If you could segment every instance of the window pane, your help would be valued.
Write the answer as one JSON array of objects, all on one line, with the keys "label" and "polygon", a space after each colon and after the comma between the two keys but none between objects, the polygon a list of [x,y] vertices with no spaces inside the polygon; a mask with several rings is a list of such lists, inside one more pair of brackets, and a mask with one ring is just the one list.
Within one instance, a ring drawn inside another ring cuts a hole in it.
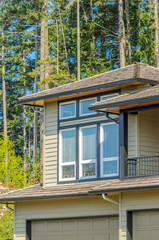
[{"label": "window pane", "polygon": [[117,164],[119,163],[116,161],[105,161],[107,162],[103,162],[103,175],[108,175],[113,174],[114,175],[118,173]]},{"label": "window pane", "polygon": [[74,178],[75,176],[75,166],[74,165],[71,165],[67,166],[63,166],[62,169],[62,177],[63,179],[70,178]]},{"label": "window pane", "polygon": [[69,103],[71,104],[66,104],[59,106],[61,107],[60,111],[61,109],[60,113],[61,111],[60,118],[64,119],[62,118],[68,118],[75,117],[75,103]]},{"label": "window pane", "polygon": [[117,157],[119,154],[119,128],[117,124],[106,124],[108,125],[103,125],[103,143],[102,150],[103,148],[102,158]]},{"label": "window pane", "polygon": [[93,163],[89,163],[91,164],[82,164],[82,176],[84,177],[91,176],[95,176],[96,174],[96,169],[95,171],[96,167],[95,165],[97,164]]},{"label": "window pane", "polygon": [[87,128],[82,128],[82,156],[82,160],[91,160],[96,159],[96,147],[97,149],[96,144],[96,127],[91,127]]},{"label": "window pane", "polygon": [[61,132],[62,140],[62,161],[63,163],[67,162],[71,162],[76,160],[76,132],[74,128],[73,130],[63,131]]},{"label": "window pane", "polygon": [[114,95],[112,95],[104,96],[102,97],[102,101],[105,100],[110,99],[114,97],[118,96],[118,94]]},{"label": "window pane", "polygon": [[80,102],[81,106],[81,115],[91,114],[95,114],[94,113],[93,111],[89,111],[89,109],[87,108],[89,108],[91,104],[95,103],[97,101],[94,99],[90,99],[92,100],[88,100],[82,101]]}]

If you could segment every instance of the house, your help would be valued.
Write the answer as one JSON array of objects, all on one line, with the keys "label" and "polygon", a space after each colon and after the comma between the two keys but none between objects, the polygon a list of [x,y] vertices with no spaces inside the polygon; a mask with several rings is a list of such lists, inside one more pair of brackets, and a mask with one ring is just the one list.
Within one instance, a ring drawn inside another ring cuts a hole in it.
[{"label": "house", "polygon": [[141,63],[137,63],[126,67],[111,71],[86,79],[48,90],[26,96],[19,99],[19,104],[44,107],[44,141],[43,172],[43,184],[34,186],[0,195],[0,203],[14,203],[15,209],[15,227],[14,240],[117,240],[158,240],[159,232],[159,69]]}]

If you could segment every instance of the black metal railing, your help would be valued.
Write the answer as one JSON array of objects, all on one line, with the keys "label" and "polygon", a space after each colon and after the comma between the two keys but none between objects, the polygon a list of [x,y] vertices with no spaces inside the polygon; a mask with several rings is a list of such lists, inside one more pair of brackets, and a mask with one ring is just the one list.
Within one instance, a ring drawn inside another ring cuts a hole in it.
[{"label": "black metal railing", "polygon": [[156,155],[152,156],[144,156],[140,157],[128,158],[126,164],[126,172],[125,177],[137,177],[148,176],[152,176],[159,175],[159,155]]}]

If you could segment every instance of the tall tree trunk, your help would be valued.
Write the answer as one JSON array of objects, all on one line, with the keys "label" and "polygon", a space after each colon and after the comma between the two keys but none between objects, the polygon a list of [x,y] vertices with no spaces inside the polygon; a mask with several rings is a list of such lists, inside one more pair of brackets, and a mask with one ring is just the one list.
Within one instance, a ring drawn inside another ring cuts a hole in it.
[{"label": "tall tree trunk", "polygon": [[119,43],[120,59],[120,67],[124,67],[125,65],[125,29],[123,15],[123,0],[119,0],[119,6],[118,4],[119,10]]},{"label": "tall tree trunk", "polygon": [[[4,61],[5,55],[4,38],[4,29],[2,24],[2,82],[3,98],[3,123],[4,135],[4,139],[6,147],[5,158],[6,172],[6,176],[7,174],[7,168],[8,162],[7,145],[7,113],[6,96],[6,91],[5,74],[5,65]],[[7,180],[7,176],[6,177],[6,182]]]},{"label": "tall tree trunk", "polygon": [[132,64],[131,51],[130,35],[130,25],[129,10],[129,0],[125,0],[125,6],[126,12],[126,16],[127,30],[127,39],[128,49],[129,63]]},{"label": "tall tree trunk", "polygon": [[155,28],[156,26],[155,31],[155,62],[157,69],[159,66],[159,31],[158,16],[158,0],[154,0],[154,8],[155,12],[154,16],[155,20]]},{"label": "tall tree trunk", "polygon": [[59,13],[61,26],[63,39],[64,43],[65,55],[67,65],[68,73],[69,71],[68,57],[68,54],[67,49],[65,36],[64,31],[62,20],[61,11],[60,10],[60,6],[59,8]]},{"label": "tall tree trunk", "polygon": [[78,75],[77,73],[78,77],[78,80],[82,79],[81,78],[80,62],[80,0],[77,0],[77,67]]},{"label": "tall tree trunk", "polygon": [[[48,50],[48,27],[47,10],[47,0],[44,0],[42,8],[42,12],[43,16],[41,20],[41,49],[40,60],[43,61],[47,59],[49,55]],[[43,62],[40,67],[40,81],[44,80],[44,79],[48,78],[49,74],[49,67],[48,63]],[[41,86],[41,90],[45,90],[49,88],[49,84],[47,83]]]},{"label": "tall tree trunk", "polygon": [[[90,4],[91,18],[93,24],[93,4],[92,0],[90,0]],[[93,44],[95,44],[94,37],[94,30],[93,28],[92,39]]]},{"label": "tall tree trunk", "polygon": [[[26,106],[24,106],[23,109],[24,109],[23,114],[23,139],[24,141],[23,150],[24,166],[24,183],[25,185],[27,181],[26,176],[27,160],[26,151],[27,145],[26,140],[27,142],[26,135],[27,137],[26,128]],[[26,92],[26,88],[25,75],[24,77],[25,71],[25,55],[23,52],[23,77],[24,93],[25,96]]]},{"label": "tall tree trunk", "polygon": [[28,149],[29,151],[28,156],[30,160],[31,158],[31,133],[30,135],[31,130],[30,123],[29,125],[29,137],[28,141],[29,139],[28,144]]},{"label": "tall tree trunk", "polygon": [[57,74],[59,74],[59,36],[58,23],[57,19],[56,18],[56,22],[57,36]]},{"label": "tall tree trunk", "polygon": [[[35,108],[34,115],[34,133],[33,148],[33,158],[34,162],[37,154],[37,145],[38,139],[37,141],[38,135],[37,137],[38,133],[38,117],[37,108]],[[35,71],[38,67],[38,62],[37,64],[38,60],[38,24],[36,21],[35,30]],[[38,78],[37,74],[35,77],[34,88],[34,89],[35,94],[38,90],[37,84]]]},{"label": "tall tree trunk", "polygon": [[[41,49],[40,60],[43,61],[47,59],[49,55],[48,50],[48,28],[47,11],[47,0],[44,0],[42,8],[42,12],[43,16],[41,22]],[[43,114],[40,114],[40,150],[41,166],[43,169]],[[42,63],[40,67],[40,79],[41,81],[45,79],[49,76],[49,65],[46,63]],[[41,90],[44,90],[49,88],[49,84],[45,84],[44,86],[41,86]],[[43,110],[44,109],[40,109],[42,113]]]}]

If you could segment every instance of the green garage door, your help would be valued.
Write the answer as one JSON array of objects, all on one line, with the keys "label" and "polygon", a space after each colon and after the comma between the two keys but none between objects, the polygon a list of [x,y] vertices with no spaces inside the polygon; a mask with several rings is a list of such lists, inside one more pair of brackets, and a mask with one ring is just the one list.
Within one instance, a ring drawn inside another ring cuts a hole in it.
[{"label": "green garage door", "polygon": [[62,220],[54,221],[56,220],[42,221],[33,221],[32,224],[32,240],[118,240],[119,238],[119,226],[118,217],[110,217],[108,218],[95,218],[89,219],[67,220]]},{"label": "green garage door", "polygon": [[139,212],[134,212],[133,215],[133,240],[159,240],[159,211],[143,211]]}]

